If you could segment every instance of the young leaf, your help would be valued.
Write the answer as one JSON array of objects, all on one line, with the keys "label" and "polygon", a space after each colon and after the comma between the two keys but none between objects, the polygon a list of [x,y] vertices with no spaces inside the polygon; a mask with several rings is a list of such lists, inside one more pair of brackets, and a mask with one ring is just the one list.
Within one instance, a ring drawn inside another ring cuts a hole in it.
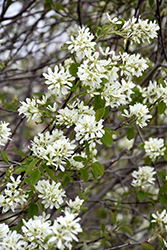
[{"label": "young leaf", "polygon": [[72,63],[70,66],[69,70],[71,75],[75,77],[78,77],[77,72],[78,72],[78,68],[80,64],[78,63]]},{"label": "young leaf", "polygon": [[84,182],[87,182],[89,175],[89,174],[88,170],[84,169],[82,170],[81,171],[81,176]]},{"label": "young leaf", "polygon": [[141,245],[147,250],[154,250],[153,246],[152,246],[149,244],[145,242],[141,243]]},{"label": "young leaf", "polygon": [[89,157],[90,153],[88,141],[85,141],[85,145],[86,151],[87,156]]},{"label": "young leaf", "polygon": [[158,112],[159,114],[163,114],[166,109],[166,106],[164,102],[162,101],[161,101],[158,106]]},{"label": "young leaf", "polygon": [[96,162],[93,164],[99,175],[103,175],[104,173],[104,166],[99,163],[100,162]]},{"label": "young leaf", "polygon": [[13,150],[17,152],[20,156],[24,158],[25,157],[24,153],[20,150],[17,150],[15,146],[13,149]]},{"label": "young leaf", "polygon": [[86,159],[80,156],[76,156],[72,158],[74,159],[74,160],[78,162],[86,161],[84,160]]},{"label": "young leaf", "polygon": [[57,182],[57,180],[55,176],[55,174],[50,168],[46,168],[46,170],[47,174],[51,177],[50,178],[56,182]]},{"label": "young leaf", "polygon": [[31,204],[28,210],[28,214],[30,218],[34,216],[35,214],[37,217],[38,213],[38,206],[37,205],[33,203],[34,204]]},{"label": "young leaf", "polygon": [[26,175],[27,175],[32,171],[36,164],[38,160],[36,157],[35,159],[32,160],[34,161],[31,161],[26,170]]},{"label": "young leaf", "polygon": [[133,231],[127,226],[122,226],[121,229],[131,235],[133,235]]},{"label": "young leaf", "polygon": [[160,202],[164,207],[167,203],[167,195],[165,193],[162,197],[161,195]]},{"label": "young leaf", "polygon": [[5,151],[1,151],[2,158],[2,162],[3,161],[7,164],[9,164],[8,159],[8,153]]},{"label": "young leaf", "polygon": [[105,108],[101,108],[97,110],[95,114],[95,117],[97,122],[104,116],[105,112]]},{"label": "young leaf", "polygon": [[30,177],[31,185],[35,185],[40,179],[41,178],[41,174],[39,170],[37,170],[33,171],[30,175]]},{"label": "young leaf", "polygon": [[67,176],[66,176],[63,181],[63,186],[67,186],[70,182],[70,178]]},{"label": "young leaf", "polygon": [[107,146],[111,146],[113,142],[113,139],[111,134],[107,131],[105,131],[105,133],[103,137],[101,139],[102,143]]},{"label": "young leaf", "polygon": [[145,193],[144,192],[140,190],[140,191],[137,192],[137,196],[140,202],[144,200],[145,198]]},{"label": "young leaf", "polygon": [[131,128],[130,127],[127,131],[127,139],[129,140],[133,139],[135,134],[134,135],[134,130]]}]

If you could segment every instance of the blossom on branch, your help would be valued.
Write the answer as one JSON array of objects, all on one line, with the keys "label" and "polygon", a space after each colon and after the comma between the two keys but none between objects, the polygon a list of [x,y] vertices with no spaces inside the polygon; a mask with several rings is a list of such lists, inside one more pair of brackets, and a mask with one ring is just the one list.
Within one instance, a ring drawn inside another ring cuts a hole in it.
[{"label": "blossom on branch", "polygon": [[155,138],[149,138],[149,140],[145,142],[144,148],[146,153],[150,158],[150,159],[154,160],[159,156],[163,156],[164,154],[164,152],[166,148],[164,146],[164,139],[160,138],[161,139]]},{"label": "blossom on branch", "polygon": [[5,145],[10,138],[9,138],[12,133],[11,134],[11,130],[12,129],[8,128],[9,123],[3,122],[1,120],[0,127],[0,148],[1,146],[5,146]]},{"label": "blossom on branch", "polygon": [[61,184],[59,183],[55,183],[52,179],[52,184],[50,184],[49,180],[40,180],[35,187],[36,191],[39,193],[38,196],[38,197],[42,199],[42,203],[44,204],[45,208],[51,207],[50,208],[51,210],[54,206],[57,210],[63,202],[63,197],[65,197],[65,191],[61,188]]},{"label": "blossom on branch", "polygon": [[130,117],[135,116],[136,120],[136,124],[138,124],[141,128],[145,126],[147,126],[147,125],[146,121],[150,121],[148,120],[152,118],[152,115],[148,114],[149,112],[149,111],[146,105],[140,104],[141,103],[136,103],[134,106],[130,105],[130,112],[129,114],[127,110],[124,110],[124,113],[126,114],[122,115],[128,118],[132,118]]},{"label": "blossom on branch", "polygon": [[133,186],[134,186],[138,188],[145,189],[148,187],[152,186],[154,184],[155,180],[156,179],[152,176],[154,176],[156,172],[155,172],[153,167],[147,166],[142,166],[144,167],[139,167],[138,171],[133,171],[132,175],[134,179],[133,178],[132,185]]}]

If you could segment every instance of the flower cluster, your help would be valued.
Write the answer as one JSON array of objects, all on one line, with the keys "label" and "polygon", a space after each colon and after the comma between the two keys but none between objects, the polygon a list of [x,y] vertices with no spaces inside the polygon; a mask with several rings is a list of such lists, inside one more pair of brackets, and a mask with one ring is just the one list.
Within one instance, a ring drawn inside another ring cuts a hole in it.
[{"label": "flower cluster", "polygon": [[132,186],[134,186],[138,188],[145,189],[148,187],[149,187],[154,184],[155,178],[152,176],[154,176],[156,172],[155,172],[153,167],[147,166],[142,166],[144,167],[139,167],[138,171],[134,171],[133,170],[132,175],[134,179],[132,181]]},{"label": "flower cluster", "polygon": [[143,20],[142,20],[139,16],[138,21],[136,17],[132,17],[130,20],[126,21],[125,22],[122,28],[123,32],[125,32],[127,36],[131,41],[131,42],[135,42],[139,44],[140,44],[141,40],[144,44],[144,42],[150,42],[150,39],[153,39],[157,37],[157,31],[159,30],[159,26],[157,24],[155,20],[154,21],[154,22],[147,20],[149,19]]},{"label": "flower cluster", "polygon": [[68,211],[69,213],[76,214],[76,215],[80,213],[80,210],[82,205],[84,201],[85,200],[81,199],[77,196],[73,202],[70,198],[70,200],[66,202],[68,206],[68,207],[65,208],[65,211]]},{"label": "flower cluster", "polygon": [[17,208],[20,209],[23,207],[27,200],[26,199],[28,196],[25,191],[25,190],[19,187],[19,186],[21,182],[21,175],[19,175],[16,180],[15,180],[13,176],[10,176],[11,182],[9,182],[6,184],[6,188],[4,189],[2,194],[0,196],[0,207],[2,207],[2,213],[4,213],[11,209],[14,213]]},{"label": "flower cluster", "polygon": [[17,233],[16,231],[11,231],[8,226],[4,223],[0,224],[0,249],[3,250],[10,250],[8,249],[17,250],[23,250],[27,249],[28,243],[25,241],[24,240],[22,235]]},{"label": "flower cluster", "polygon": [[145,142],[144,148],[146,153],[150,158],[150,159],[155,160],[157,157],[165,155],[164,154],[164,152],[166,148],[164,146],[164,139],[160,138],[161,139],[155,138],[149,138],[149,140]]},{"label": "flower cluster", "polygon": [[20,101],[21,105],[18,110],[19,111],[19,115],[24,114],[22,115],[26,116],[28,122],[30,119],[35,120],[41,117],[41,114],[39,109],[38,108],[38,104],[37,104],[35,99],[33,97],[32,100],[30,98],[26,98],[26,101]]},{"label": "flower cluster", "polygon": [[56,129],[50,134],[48,131],[44,133],[38,133],[38,135],[34,137],[34,141],[31,142],[32,146],[31,149],[36,156],[46,161],[47,163],[45,164],[55,166],[56,170],[59,167],[63,172],[65,169],[63,165],[66,163],[66,159],[70,158],[74,152],[75,144],[63,135],[63,132]]},{"label": "flower cluster", "polygon": [[150,221],[153,223],[158,223],[156,224],[162,228],[164,225],[167,231],[167,214],[165,208],[160,214],[158,210],[155,214],[153,212],[152,217],[154,218]]},{"label": "flower cluster", "polygon": [[5,145],[10,138],[9,138],[11,135],[11,130],[12,129],[8,128],[9,123],[3,122],[1,120],[0,129],[0,148],[1,146],[5,146]]},{"label": "flower cluster", "polygon": [[127,110],[124,110],[124,116],[128,118],[133,117],[131,116],[135,116],[136,120],[136,124],[138,124],[141,128],[145,126],[147,126],[146,120],[147,121],[149,121],[150,118],[152,118],[152,115],[148,114],[149,112],[149,111],[146,105],[140,104],[141,103],[136,103],[134,106],[130,105],[130,115]]},{"label": "flower cluster", "polygon": [[61,184],[59,183],[56,184],[53,180],[51,185],[49,182],[49,180],[40,180],[35,187],[35,188],[38,193],[38,197],[42,199],[42,203],[44,204],[45,208],[51,207],[50,208],[51,210],[54,206],[57,210],[63,202],[63,197],[67,196],[65,195],[65,191],[61,188]]},{"label": "flower cluster", "polygon": [[72,53],[76,52],[77,57],[80,59],[82,59],[86,54],[86,56],[90,55],[93,50],[94,52],[94,48],[96,44],[96,43],[92,41],[94,39],[94,35],[93,34],[89,32],[89,28],[87,28],[83,26],[81,29],[79,26],[78,35],[77,37],[71,36],[71,41],[69,41],[67,42],[68,46],[68,48],[71,52]]},{"label": "flower cluster", "polygon": [[48,88],[52,93],[52,95],[57,96],[60,98],[64,96],[68,93],[70,87],[72,87],[72,85],[71,80],[72,82],[75,78],[71,76],[70,72],[69,71],[67,67],[67,69],[60,65],[60,71],[59,68],[57,65],[54,68],[54,73],[50,67],[48,69],[48,74],[44,73],[43,74],[46,80],[45,83],[50,86]]}]

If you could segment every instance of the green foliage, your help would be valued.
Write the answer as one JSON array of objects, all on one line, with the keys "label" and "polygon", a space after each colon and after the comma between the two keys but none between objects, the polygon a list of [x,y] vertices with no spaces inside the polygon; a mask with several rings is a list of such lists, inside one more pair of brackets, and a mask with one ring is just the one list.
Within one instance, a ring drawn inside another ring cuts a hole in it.
[{"label": "green foliage", "polygon": [[7,164],[9,164],[8,158],[8,154],[7,151],[1,151],[2,161],[3,161]]},{"label": "green foliage", "polygon": [[143,249],[150,250],[154,250],[154,247],[149,244],[145,242],[141,243],[141,245],[145,248]]}]

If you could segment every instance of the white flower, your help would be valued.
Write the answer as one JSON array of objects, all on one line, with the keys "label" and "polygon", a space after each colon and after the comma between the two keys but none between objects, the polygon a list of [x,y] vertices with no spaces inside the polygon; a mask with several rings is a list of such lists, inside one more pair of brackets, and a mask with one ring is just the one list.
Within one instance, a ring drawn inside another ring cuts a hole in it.
[{"label": "white flower", "polygon": [[7,127],[9,124],[10,123],[2,122],[1,120],[0,127],[0,148],[1,146],[5,146],[5,145],[10,138],[9,138],[12,133],[11,134],[11,129]]},{"label": "white flower", "polygon": [[28,246],[27,241],[26,243],[23,239],[23,237],[20,233],[19,235],[16,231],[9,231],[3,238],[1,242],[0,240],[0,249],[3,250],[23,250],[27,249],[27,244]]},{"label": "white flower", "polygon": [[69,41],[65,42],[69,45],[68,48],[71,52],[72,53],[76,52],[77,57],[80,59],[81,59],[85,56],[86,56],[90,55],[93,50],[94,52],[94,47],[96,44],[97,43],[93,42],[92,41],[94,37],[94,35],[93,34],[89,32],[89,28],[87,28],[83,26],[81,29],[79,26],[78,35],[77,37],[72,36],[70,37],[71,41]]},{"label": "white flower", "polygon": [[26,117],[28,122],[30,119],[35,120],[41,117],[41,114],[38,108],[38,104],[36,103],[35,99],[26,98],[26,102],[22,101],[20,101],[20,102],[22,106],[19,107],[18,112],[19,110],[19,115],[24,114]]},{"label": "white flower", "polygon": [[152,223],[156,223],[161,227],[163,227],[164,224],[167,224],[167,216],[165,208],[160,214],[158,211],[154,214],[153,212],[152,217],[155,218],[151,220]]},{"label": "white flower", "polygon": [[123,62],[123,66],[120,66],[121,70],[121,75],[125,74],[126,75],[129,77],[134,76],[138,77],[141,76],[143,71],[148,68],[148,66],[145,59],[144,58],[140,58],[141,56],[140,54],[134,55],[136,54],[129,55],[129,54],[125,52],[122,54],[120,54],[121,58]]},{"label": "white flower", "polygon": [[32,148],[31,149],[36,156],[44,160],[45,160],[47,165],[52,165],[56,167],[57,170],[58,166],[63,172],[65,169],[63,165],[66,163],[66,159],[70,158],[74,151],[75,145],[73,141],[71,141],[63,135],[63,132],[56,129],[50,134],[48,131],[44,133],[38,133],[38,135],[34,137],[34,141],[31,142],[32,146]]},{"label": "white flower", "polygon": [[84,201],[85,200],[81,199],[77,196],[73,202],[70,198],[69,203],[67,200],[66,202],[69,207],[67,207],[66,206],[65,211],[68,211],[70,213],[76,214],[76,215],[80,213],[80,210],[82,205]]},{"label": "white flower", "polygon": [[65,211],[65,215],[64,217],[62,216],[58,217],[54,222],[53,226],[51,226],[52,232],[53,230],[52,237],[51,236],[49,240],[48,243],[51,246],[56,246],[58,249],[63,250],[66,248],[67,248],[70,250],[71,250],[72,246],[71,242],[74,241],[72,240],[78,241],[78,238],[75,236],[79,233],[82,232],[82,229],[79,223],[77,222],[81,219],[76,217],[74,214],[70,213],[67,211]]},{"label": "white flower", "polygon": [[146,120],[147,121],[149,121],[150,118],[152,118],[152,115],[148,114],[149,112],[149,111],[146,105],[145,105],[138,103],[133,106],[130,105],[130,113],[129,115],[127,110],[124,110],[125,114],[123,115],[129,118],[133,116],[137,117],[136,118],[136,124],[138,124],[141,128],[145,126],[147,126]]},{"label": "white flower", "polygon": [[0,243],[5,236],[6,236],[9,231],[9,229],[8,225],[5,224],[5,223],[1,223],[3,224],[0,224]]},{"label": "white flower", "polygon": [[40,180],[35,187],[36,191],[39,193],[38,196],[38,197],[42,199],[42,203],[44,204],[45,208],[51,207],[50,208],[51,210],[54,206],[57,210],[63,202],[63,197],[66,197],[65,192],[61,187],[60,189],[61,184],[59,183],[56,184],[52,179],[52,184],[50,184],[49,180]]},{"label": "white flower", "polygon": [[138,171],[134,171],[133,170],[132,175],[134,178],[132,182],[132,186],[139,187],[142,189],[144,189],[154,184],[155,178],[152,176],[154,176],[156,172],[155,172],[153,167],[145,166],[141,167],[139,167]]},{"label": "white flower", "polygon": [[103,120],[96,122],[95,117],[96,116],[87,115],[85,115],[81,118],[80,118],[76,124],[76,127],[74,129],[76,132],[76,139],[79,140],[81,139],[80,143],[83,143],[84,140],[95,140],[103,137],[104,133],[103,126],[102,124]]},{"label": "white flower", "polygon": [[144,97],[144,101],[142,102],[147,103],[145,102],[153,103],[159,99],[161,97],[164,102],[166,102],[167,90],[167,88],[165,88],[161,85],[159,86],[157,82],[154,79],[153,83],[152,81],[149,81],[149,83],[148,87],[143,88],[142,95]]},{"label": "white flower", "polygon": [[118,18],[116,17],[112,19],[110,17],[108,13],[106,13],[108,20],[113,24],[122,24],[122,21],[118,21]]},{"label": "white flower", "polygon": [[21,179],[20,181],[21,176],[18,176],[15,182],[14,176],[13,178],[11,175],[10,179],[12,180],[11,184],[10,182],[7,183],[6,188],[5,190],[4,188],[2,195],[0,195],[0,207],[2,207],[2,213],[4,213],[11,209],[14,213],[16,208],[22,208],[26,202],[27,201],[26,199],[28,196],[23,189],[19,188],[19,183],[20,185]]},{"label": "white flower", "polygon": [[54,68],[54,72],[49,66],[48,69],[48,74],[44,73],[43,74],[46,80],[45,83],[50,86],[47,88],[54,93],[53,94],[59,97],[61,97],[67,94],[69,90],[72,85],[71,80],[72,82],[75,78],[72,76],[71,75],[68,69],[66,69],[62,66],[60,64],[60,71],[59,68],[57,65]]},{"label": "white flower", "polygon": [[154,21],[154,22],[147,20],[149,19],[143,20],[139,17],[137,23],[137,18],[133,17],[132,18],[125,22],[122,28],[123,31],[128,33],[127,34],[128,38],[130,38],[131,42],[133,42],[140,43],[142,40],[143,44],[145,42],[150,42],[150,39],[156,38],[158,36],[157,31],[159,30],[159,26],[157,24],[155,20]]},{"label": "white flower", "polygon": [[149,141],[146,141],[144,147],[146,153],[150,158],[150,159],[154,160],[159,156],[163,156],[164,154],[164,152],[166,148],[164,146],[164,139],[160,138],[161,139],[155,138],[149,138]]},{"label": "white flower", "polygon": [[28,249],[40,249],[38,250],[48,249],[47,244],[45,244],[45,238],[49,236],[52,232],[50,227],[51,221],[46,219],[48,219],[48,217],[45,218],[44,216],[34,216],[34,219],[30,218],[28,222],[23,219],[22,233],[23,232],[25,238],[29,243]]}]

